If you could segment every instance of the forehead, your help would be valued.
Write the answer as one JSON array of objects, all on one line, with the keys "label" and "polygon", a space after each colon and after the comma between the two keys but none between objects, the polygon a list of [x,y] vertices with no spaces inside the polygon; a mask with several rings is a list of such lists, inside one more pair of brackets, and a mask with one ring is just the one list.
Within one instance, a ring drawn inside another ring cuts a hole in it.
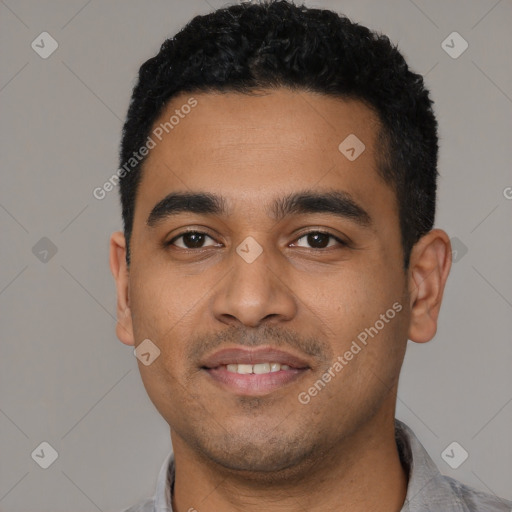
[{"label": "forehead", "polygon": [[172,191],[207,191],[227,197],[231,211],[241,208],[245,212],[266,211],[265,206],[283,194],[305,189],[332,189],[343,190],[360,202],[367,203],[370,209],[378,210],[379,206],[394,210],[394,193],[377,174],[375,147],[380,126],[376,114],[360,101],[341,99],[303,91],[295,92],[285,89],[262,91],[255,96],[232,93],[214,93],[182,94],[172,99],[154,125],[150,136],[155,143],[144,164],[137,197],[135,220],[144,221],[155,204]]}]

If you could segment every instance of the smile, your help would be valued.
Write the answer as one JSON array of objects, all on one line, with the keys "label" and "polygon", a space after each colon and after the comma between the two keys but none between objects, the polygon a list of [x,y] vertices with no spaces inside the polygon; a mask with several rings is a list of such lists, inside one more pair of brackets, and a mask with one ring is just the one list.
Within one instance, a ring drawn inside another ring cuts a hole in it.
[{"label": "smile", "polygon": [[229,372],[241,374],[265,374],[273,372],[278,372],[281,370],[289,370],[290,366],[285,364],[281,365],[280,363],[259,363],[254,365],[248,364],[233,364],[223,365],[219,368],[225,369]]},{"label": "smile", "polygon": [[277,390],[288,384],[292,383],[306,374],[310,368],[309,364],[305,359],[298,355],[280,350],[274,347],[259,347],[251,350],[245,347],[235,346],[236,347],[225,348],[212,354],[201,362],[201,369],[211,378],[211,383],[223,390],[237,395],[254,396],[261,396]]}]

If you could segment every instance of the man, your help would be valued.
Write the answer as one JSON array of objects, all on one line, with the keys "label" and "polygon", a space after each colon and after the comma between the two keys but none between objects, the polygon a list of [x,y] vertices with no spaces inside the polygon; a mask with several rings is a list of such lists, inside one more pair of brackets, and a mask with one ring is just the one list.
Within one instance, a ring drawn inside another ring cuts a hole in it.
[{"label": "man", "polygon": [[421,344],[434,338],[444,288],[452,262],[449,235],[434,228],[437,167],[437,124],[421,77],[411,72],[390,40],[331,12],[276,2],[237,5],[194,18],[179,34],[163,43],[159,54],[142,65],[126,120],[121,147],[120,185],[124,230],[111,236],[110,262],[119,295],[117,335],[124,344],[136,346],[142,380],[150,398],[169,425],[173,449],[162,465],[155,496],[129,511],[219,512],[243,511],[410,511],[509,511],[512,504],[442,476],[411,430],[394,418],[399,375],[408,339]]}]

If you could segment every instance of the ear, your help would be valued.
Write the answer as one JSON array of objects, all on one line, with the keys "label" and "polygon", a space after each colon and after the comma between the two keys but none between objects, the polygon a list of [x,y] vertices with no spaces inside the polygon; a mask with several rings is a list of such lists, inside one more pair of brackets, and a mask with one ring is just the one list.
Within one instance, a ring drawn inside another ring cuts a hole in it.
[{"label": "ear", "polygon": [[126,263],[126,244],[123,232],[119,231],[112,233],[110,240],[110,265],[111,271],[116,282],[117,296],[117,315],[116,334],[120,341],[128,345],[135,345],[133,331],[132,315],[129,305],[129,272]]},{"label": "ear", "polygon": [[444,230],[434,229],[425,234],[414,246],[411,252],[410,264],[408,274],[411,318],[409,327],[408,338],[416,343],[423,343],[429,341],[435,336],[437,329],[437,322],[445,285],[452,264],[452,255],[450,239]]}]

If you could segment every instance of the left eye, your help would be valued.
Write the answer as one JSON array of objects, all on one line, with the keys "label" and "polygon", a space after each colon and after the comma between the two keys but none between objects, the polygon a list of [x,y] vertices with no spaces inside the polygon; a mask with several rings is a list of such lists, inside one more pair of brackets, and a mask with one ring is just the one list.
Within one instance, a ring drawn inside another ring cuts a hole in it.
[{"label": "left eye", "polygon": [[328,244],[330,238],[342,245],[346,245],[343,241],[331,234],[326,232],[316,231],[312,231],[304,234],[296,240],[306,239],[307,244],[313,245],[313,249],[322,249],[330,246]]}]

